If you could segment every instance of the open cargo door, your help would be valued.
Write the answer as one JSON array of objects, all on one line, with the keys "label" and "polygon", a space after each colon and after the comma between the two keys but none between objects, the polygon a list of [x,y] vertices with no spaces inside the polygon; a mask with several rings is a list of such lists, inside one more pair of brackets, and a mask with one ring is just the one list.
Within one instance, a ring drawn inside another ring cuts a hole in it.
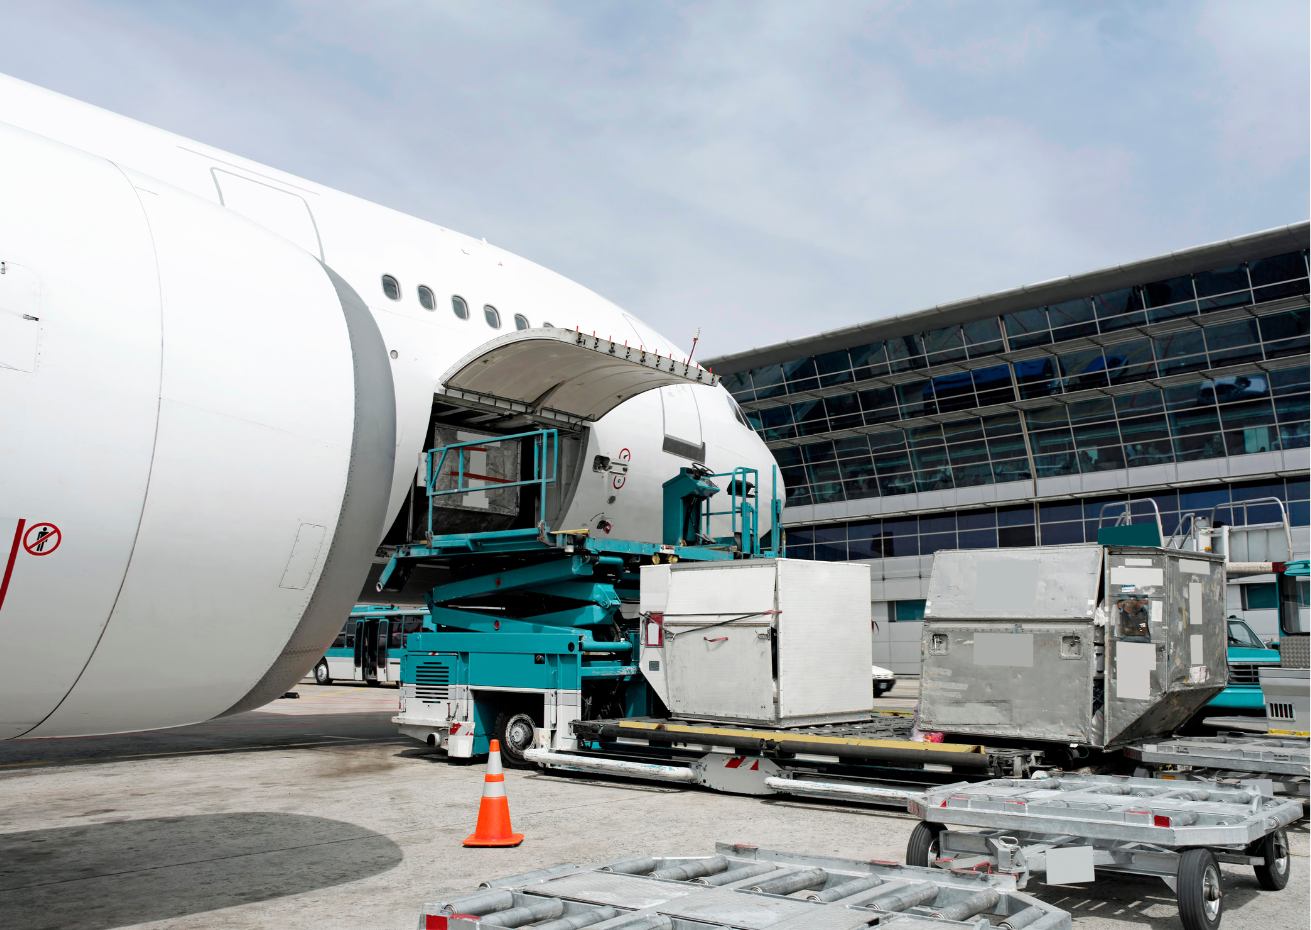
[{"label": "open cargo door", "polygon": [[472,408],[497,417],[501,428],[533,424],[576,427],[599,419],[621,403],[641,393],[665,386],[696,384],[717,385],[721,379],[693,363],[685,363],[638,348],[572,331],[556,329],[530,329],[499,336],[463,357],[444,374],[437,392],[439,402]]}]

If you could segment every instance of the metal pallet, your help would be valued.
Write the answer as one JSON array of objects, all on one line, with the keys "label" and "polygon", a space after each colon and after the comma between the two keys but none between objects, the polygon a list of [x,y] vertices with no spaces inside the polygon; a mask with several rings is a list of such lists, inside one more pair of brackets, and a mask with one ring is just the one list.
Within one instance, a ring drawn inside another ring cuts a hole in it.
[{"label": "metal pallet", "polygon": [[739,845],[717,844],[714,856],[639,856],[596,867],[559,866],[483,883],[476,893],[425,905],[419,919],[419,929],[474,930],[478,928],[521,927],[555,930],[590,927],[600,930],[707,930],[724,927],[745,930],[844,930],[874,926],[906,930],[921,928],[987,930],[992,914],[1004,930],[1065,930],[1071,926],[1070,914],[1017,891],[1011,877],[981,874],[952,874],[882,862],[780,852]]},{"label": "metal pallet", "polygon": [[1255,787],[1224,786],[1216,782],[1179,782],[1116,776],[1055,774],[1046,778],[995,780],[930,789],[909,803],[909,809],[923,821],[912,835],[906,861],[958,871],[985,868],[1014,876],[1022,889],[1032,873],[1044,873],[1050,885],[1094,880],[1094,870],[1159,876],[1177,893],[1182,921],[1188,930],[1216,927],[1223,906],[1218,861],[1252,865],[1263,888],[1283,888],[1289,873],[1288,844],[1285,827],[1302,816],[1300,801],[1268,797]]},{"label": "metal pallet", "polygon": [[1215,737],[1178,737],[1135,744],[1125,748],[1126,755],[1155,769],[1175,770],[1196,777],[1214,776],[1236,778],[1254,775],[1270,779],[1276,792],[1306,799],[1311,778],[1311,742],[1304,738],[1257,736],[1242,734],[1223,734]]}]

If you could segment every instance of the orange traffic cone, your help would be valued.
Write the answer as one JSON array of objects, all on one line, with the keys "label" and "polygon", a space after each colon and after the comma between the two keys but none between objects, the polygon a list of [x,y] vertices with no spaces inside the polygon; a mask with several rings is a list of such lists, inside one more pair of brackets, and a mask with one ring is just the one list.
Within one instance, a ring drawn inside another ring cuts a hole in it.
[{"label": "orange traffic cone", "polygon": [[465,847],[512,847],[520,845],[525,837],[520,833],[513,833],[506,796],[498,740],[491,740],[484,786],[475,832],[462,841]]}]

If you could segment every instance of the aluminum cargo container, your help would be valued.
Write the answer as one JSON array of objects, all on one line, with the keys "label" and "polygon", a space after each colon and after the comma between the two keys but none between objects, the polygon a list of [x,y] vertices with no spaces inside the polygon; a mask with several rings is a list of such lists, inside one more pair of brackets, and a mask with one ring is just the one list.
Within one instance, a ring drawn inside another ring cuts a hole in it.
[{"label": "aluminum cargo container", "polygon": [[641,574],[642,645],[639,668],[674,717],[781,727],[856,720],[872,715],[870,664],[872,645],[869,568],[861,564],[771,559],[642,566]]},{"label": "aluminum cargo container", "polygon": [[1011,549],[938,551],[934,558],[922,640],[921,728],[975,736],[1056,742],[1103,748],[1173,732],[1226,686],[1227,672],[1223,557],[1211,554],[1158,548],[1076,545]]}]

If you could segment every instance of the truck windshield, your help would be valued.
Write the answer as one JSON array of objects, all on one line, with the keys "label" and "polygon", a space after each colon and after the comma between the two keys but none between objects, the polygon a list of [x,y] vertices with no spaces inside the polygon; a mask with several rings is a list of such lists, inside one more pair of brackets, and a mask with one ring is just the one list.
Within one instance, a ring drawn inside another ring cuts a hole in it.
[{"label": "truck windshield", "polygon": [[1263,649],[1267,648],[1246,623],[1240,620],[1230,619],[1228,623],[1228,645],[1234,646]]}]

